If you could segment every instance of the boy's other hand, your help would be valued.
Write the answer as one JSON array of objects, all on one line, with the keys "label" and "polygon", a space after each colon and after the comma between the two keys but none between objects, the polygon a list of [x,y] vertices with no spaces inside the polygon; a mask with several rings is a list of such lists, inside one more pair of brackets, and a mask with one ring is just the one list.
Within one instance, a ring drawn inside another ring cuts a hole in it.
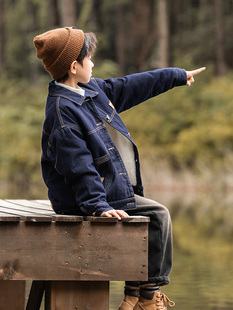
[{"label": "boy's other hand", "polygon": [[121,218],[125,218],[129,216],[125,211],[121,210],[108,210],[110,211],[103,212],[101,215],[101,217],[117,217],[118,220],[121,220]]},{"label": "boy's other hand", "polygon": [[206,69],[206,67],[204,67],[194,70],[190,71],[186,71],[187,75],[187,84],[186,84],[188,87],[192,85],[191,84],[195,81],[193,76],[200,73]]}]

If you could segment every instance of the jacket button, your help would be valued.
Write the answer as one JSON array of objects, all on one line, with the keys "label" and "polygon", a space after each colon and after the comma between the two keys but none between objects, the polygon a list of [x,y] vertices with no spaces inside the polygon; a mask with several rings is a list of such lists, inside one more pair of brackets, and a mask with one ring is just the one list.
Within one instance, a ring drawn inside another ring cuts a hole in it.
[{"label": "jacket button", "polygon": [[106,115],[106,119],[109,121],[110,120],[110,116],[108,115]]}]

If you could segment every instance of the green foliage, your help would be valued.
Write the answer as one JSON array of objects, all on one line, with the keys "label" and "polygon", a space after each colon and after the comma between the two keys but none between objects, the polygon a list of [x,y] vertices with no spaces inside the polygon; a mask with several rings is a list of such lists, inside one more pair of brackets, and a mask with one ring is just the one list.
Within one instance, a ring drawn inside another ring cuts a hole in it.
[{"label": "green foliage", "polygon": [[117,75],[118,68],[117,64],[110,60],[107,60],[100,62],[97,60],[97,62],[95,62],[95,66],[93,70],[94,70],[95,77],[101,78],[104,79],[114,77]]},{"label": "green foliage", "polygon": [[26,5],[25,1],[18,1],[14,6],[12,5],[10,10],[7,11],[6,24],[7,36],[12,36],[12,33],[14,33],[14,39],[6,41],[6,60],[5,65],[7,70],[12,76],[16,74],[16,75],[20,77],[28,75],[27,66],[27,58],[22,55],[27,55],[28,43],[26,39],[25,33],[27,25],[26,23],[22,23],[22,16],[24,16],[26,12]]},{"label": "green foliage", "polygon": [[44,103],[46,99],[46,88],[42,88],[29,87],[27,82],[23,81],[16,81],[9,85],[7,80],[1,79],[0,84],[1,99],[0,128],[0,142],[1,146],[0,161],[1,198],[9,195],[16,197],[46,197],[43,193],[44,189],[42,182],[40,170],[40,158],[41,152],[40,143],[40,139],[44,115]]}]

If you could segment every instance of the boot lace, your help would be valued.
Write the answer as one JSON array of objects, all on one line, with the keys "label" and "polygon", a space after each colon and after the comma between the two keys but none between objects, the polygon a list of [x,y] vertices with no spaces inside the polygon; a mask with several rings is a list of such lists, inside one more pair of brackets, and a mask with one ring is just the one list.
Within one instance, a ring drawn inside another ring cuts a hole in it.
[{"label": "boot lace", "polygon": [[157,292],[156,293],[156,306],[158,310],[167,310],[167,308],[166,304],[167,304],[171,307],[174,307],[175,306],[175,302],[171,301],[167,296],[159,291]]}]

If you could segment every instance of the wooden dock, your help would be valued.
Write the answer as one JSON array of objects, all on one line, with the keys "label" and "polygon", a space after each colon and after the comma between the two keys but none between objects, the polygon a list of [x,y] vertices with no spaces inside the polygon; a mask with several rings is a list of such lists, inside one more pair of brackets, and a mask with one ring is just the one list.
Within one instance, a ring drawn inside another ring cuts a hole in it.
[{"label": "wooden dock", "polygon": [[[25,280],[32,280],[33,284],[28,304],[26,310],[37,310],[41,300],[41,295],[45,290],[45,310],[51,310],[60,309],[64,310],[83,309],[109,310],[109,281],[146,281],[148,276],[148,225],[149,219],[145,217],[128,217],[119,222],[116,218],[94,217],[87,217],[55,214],[48,200],[0,200],[0,291],[5,294],[0,294],[0,310],[6,309],[23,310],[23,305],[25,285]],[[20,296],[16,297],[16,291]]]}]

